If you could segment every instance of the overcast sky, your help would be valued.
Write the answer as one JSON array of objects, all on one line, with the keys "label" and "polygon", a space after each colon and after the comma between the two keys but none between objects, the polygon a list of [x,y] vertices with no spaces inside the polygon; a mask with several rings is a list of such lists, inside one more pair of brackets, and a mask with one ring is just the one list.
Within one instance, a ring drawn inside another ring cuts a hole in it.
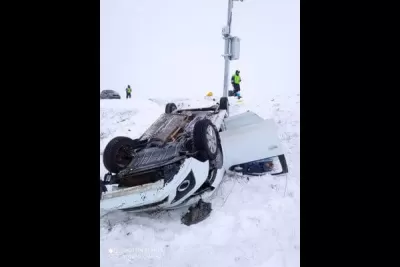
[{"label": "overcast sky", "polygon": [[[224,44],[220,29],[226,24],[228,0],[101,0],[101,89],[113,89],[122,93],[129,83],[133,89],[132,97],[139,96],[177,96],[188,97],[196,95],[204,95],[208,90],[222,94],[224,65],[223,56]],[[299,92],[300,72],[300,0],[246,0],[242,2],[234,2],[232,29],[232,35],[241,37],[241,58],[237,61],[231,61],[230,74],[236,69],[241,69],[243,95],[261,95],[281,92],[290,94]]]}]

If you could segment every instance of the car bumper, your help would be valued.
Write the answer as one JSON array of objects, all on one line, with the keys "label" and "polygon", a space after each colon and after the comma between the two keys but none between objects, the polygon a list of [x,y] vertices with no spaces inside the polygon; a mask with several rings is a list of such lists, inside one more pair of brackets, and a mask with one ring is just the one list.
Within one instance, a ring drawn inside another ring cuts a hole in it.
[{"label": "car bumper", "polygon": [[[140,211],[156,209],[165,209],[179,206],[203,184],[208,175],[209,169],[209,163],[197,161],[193,157],[185,160],[180,170],[169,183],[165,183],[163,179],[153,183],[128,188],[124,189],[114,190],[104,193],[100,202],[100,209],[108,211],[116,210],[135,211]],[[189,185],[185,188],[187,183],[185,180],[188,180]],[[185,182],[184,187],[182,187],[182,182]]]},{"label": "car bumper", "polygon": [[111,97],[110,96],[106,97],[101,97],[99,98],[105,100],[108,99],[121,99],[121,97],[119,96],[115,96]]}]

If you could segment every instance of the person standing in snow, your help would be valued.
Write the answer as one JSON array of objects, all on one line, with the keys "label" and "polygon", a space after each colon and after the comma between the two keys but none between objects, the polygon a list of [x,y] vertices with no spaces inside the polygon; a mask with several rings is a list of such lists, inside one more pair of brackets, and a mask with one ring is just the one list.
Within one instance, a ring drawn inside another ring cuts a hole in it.
[{"label": "person standing in snow", "polygon": [[131,94],[132,90],[129,84],[128,87],[126,89],[126,99],[131,98]]},{"label": "person standing in snow", "polygon": [[240,85],[241,81],[240,72],[239,70],[236,70],[235,74],[232,76],[231,81],[232,85],[234,89],[233,92],[235,97],[236,95],[240,100]]}]

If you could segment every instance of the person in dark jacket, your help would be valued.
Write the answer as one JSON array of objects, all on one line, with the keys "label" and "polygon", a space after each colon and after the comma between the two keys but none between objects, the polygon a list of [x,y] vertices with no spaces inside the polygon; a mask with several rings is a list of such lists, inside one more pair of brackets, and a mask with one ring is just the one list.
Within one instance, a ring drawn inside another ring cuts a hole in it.
[{"label": "person in dark jacket", "polygon": [[241,89],[240,86],[241,81],[240,72],[239,70],[236,70],[235,74],[231,77],[231,83],[234,89],[233,91],[234,95],[234,96],[238,96],[239,100],[240,98],[240,93],[239,93]]},{"label": "person in dark jacket", "polygon": [[129,84],[128,87],[126,89],[126,99],[131,98],[131,94],[132,90]]}]

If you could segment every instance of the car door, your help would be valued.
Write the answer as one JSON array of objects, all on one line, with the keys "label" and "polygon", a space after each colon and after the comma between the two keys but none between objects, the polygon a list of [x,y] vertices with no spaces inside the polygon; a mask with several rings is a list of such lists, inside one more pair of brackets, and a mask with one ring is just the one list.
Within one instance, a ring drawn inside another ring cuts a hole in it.
[{"label": "car door", "polygon": [[278,135],[277,126],[272,118],[265,120],[252,112],[249,111],[244,113],[230,117],[225,120],[225,130],[220,133],[221,140],[224,156],[224,165],[225,169],[232,169],[232,166],[268,159],[276,159],[281,162],[281,170],[279,174],[287,172],[287,166],[280,140]]}]

